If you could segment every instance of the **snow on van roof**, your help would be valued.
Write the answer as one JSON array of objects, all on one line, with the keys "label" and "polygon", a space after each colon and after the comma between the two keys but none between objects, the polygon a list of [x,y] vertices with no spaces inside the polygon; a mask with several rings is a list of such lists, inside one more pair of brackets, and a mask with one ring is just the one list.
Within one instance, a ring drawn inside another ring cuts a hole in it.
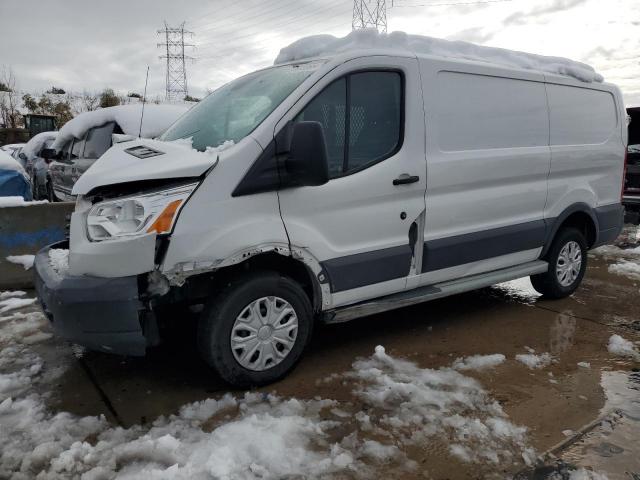
[{"label": "snow on van roof", "polygon": [[[71,138],[82,138],[87,131],[91,128],[115,121],[125,134],[137,137],[139,132],[142,109],[142,104],[132,104],[103,108],[83,113],[66,123],[61,129],[53,147],[59,151]],[[145,104],[141,136],[145,138],[152,138],[160,135],[183,114],[192,106],[180,104]]]},{"label": "snow on van roof", "polygon": [[58,132],[54,131],[49,131],[47,132],[42,132],[37,134],[33,137],[25,144],[21,153],[24,153],[28,159],[32,160],[38,155],[47,142],[51,141],[56,139]]},{"label": "snow on van roof", "polygon": [[379,33],[374,29],[354,30],[342,39],[331,35],[317,35],[301,38],[281,50],[274,63],[280,64],[303,59],[327,55],[333,55],[354,50],[389,49],[409,51],[414,54],[423,54],[443,57],[485,62],[504,67],[525,69],[571,77],[584,82],[603,82],[603,77],[587,64],[560,57],[551,57],[504,49],[477,45],[461,41],[451,41],[397,31],[389,34]]}]

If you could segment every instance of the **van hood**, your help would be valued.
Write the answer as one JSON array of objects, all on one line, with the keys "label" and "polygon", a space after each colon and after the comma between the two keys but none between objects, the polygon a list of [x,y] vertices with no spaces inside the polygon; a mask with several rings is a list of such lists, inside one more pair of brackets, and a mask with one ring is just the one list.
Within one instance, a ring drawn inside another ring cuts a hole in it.
[{"label": "van hood", "polygon": [[72,195],[84,195],[97,187],[141,180],[148,180],[191,177],[196,177],[201,175],[217,163],[219,150],[200,152],[191,148],[187,142],[167,142],[145,139],[138,139],[134,141],[117,144],[112,147],[106,152],[78,179],[73,188]]}]

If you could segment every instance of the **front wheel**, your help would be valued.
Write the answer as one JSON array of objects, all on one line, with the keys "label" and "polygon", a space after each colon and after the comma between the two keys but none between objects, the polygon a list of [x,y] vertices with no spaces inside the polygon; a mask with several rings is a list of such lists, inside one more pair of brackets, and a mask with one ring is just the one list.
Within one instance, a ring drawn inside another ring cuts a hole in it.
[{"label": "front wheel", "polygon": [[287,374],[297,363],[311,335],[313,318],[310,301],[303,289],[293,280],[273,272],[265,272],[237,278],[210,300],[202,313],[198,329],[198,345],[202,357],[227,382],[238,387],[257,386],[272,383]]},{"label": "front wheel", "polygon": [[587,264],[587,245],[583,234],[575,228],[565,228],[558,233],[545,257],[549,265],[548,271],[531,277],[531,282],[535,290],[548,298],[557,299],[569,296],[577,289],[581,282],[585,273]]}]

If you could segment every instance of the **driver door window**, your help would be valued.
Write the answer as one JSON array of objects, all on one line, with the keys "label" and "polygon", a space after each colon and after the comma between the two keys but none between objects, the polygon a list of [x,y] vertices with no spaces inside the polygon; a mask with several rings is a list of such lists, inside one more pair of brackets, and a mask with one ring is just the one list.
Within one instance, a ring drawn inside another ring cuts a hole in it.
[{"label": "driver door window", "polygon": [[352,173],[368,167],[393,155],[398,151],[402,143],[402,124],[403,120],[402,103],[402,78],[399,72],[392,71],[366,71],[352,74],[334,81],[312,100],[296,118],[295,121],[317,121],[323,126],[328,154],[328,164],[330,176],[334,178]]}]

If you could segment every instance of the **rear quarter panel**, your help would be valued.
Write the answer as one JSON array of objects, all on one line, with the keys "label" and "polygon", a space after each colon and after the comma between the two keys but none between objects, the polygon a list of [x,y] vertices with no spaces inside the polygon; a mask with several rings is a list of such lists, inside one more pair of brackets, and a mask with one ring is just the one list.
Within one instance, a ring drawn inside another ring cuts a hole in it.
[{"label": "rear quarter panel", "polygon": [[550,131],[551,165],[548,184],[548,197],[545,212],[545,218],[556,218],[566,209],[576,203],[585,203],[592,208],[619,203],[623,172],[625,146],[623,105],[617,88],[607,84],[587,84],[560,77],[547,78],[547,92],[550,116]]}]

